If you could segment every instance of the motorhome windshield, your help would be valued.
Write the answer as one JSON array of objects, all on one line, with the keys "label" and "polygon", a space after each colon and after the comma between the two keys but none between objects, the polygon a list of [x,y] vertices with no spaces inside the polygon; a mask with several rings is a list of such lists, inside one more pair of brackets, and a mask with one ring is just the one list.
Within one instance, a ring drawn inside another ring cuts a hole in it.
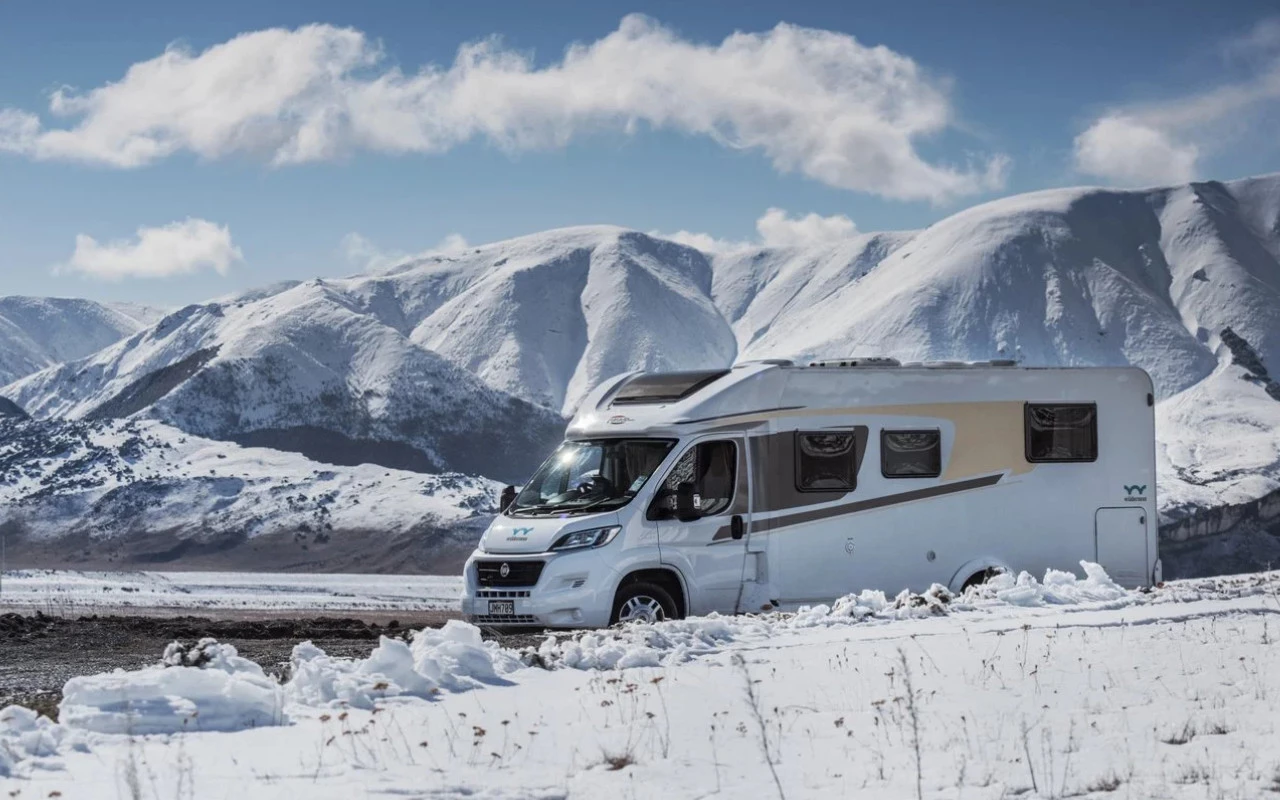
[{"label": "motorhome windshield", "polygon": [[674,440],[652,439],[601,439],[565,442],[538,470],[516,498],[508,513],[521,516],[593,513],[622,508],[637,494],[674,446]]}]

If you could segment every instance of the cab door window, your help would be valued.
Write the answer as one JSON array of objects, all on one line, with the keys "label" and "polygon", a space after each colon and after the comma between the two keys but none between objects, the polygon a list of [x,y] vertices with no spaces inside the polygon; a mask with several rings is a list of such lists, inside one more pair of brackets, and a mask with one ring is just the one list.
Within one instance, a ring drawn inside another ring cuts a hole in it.
[{"label": "cab door window", "polygon": [[671,469],[654,499],[648,515],[651,520],[669,518],[674,515],[677,489],[681,483],[691,483],[694,491],[694,504],[702,516],[722,515],[731,505],[736,481],[737,451],[733,441],[712,441],[699,443],[687,451]]}]

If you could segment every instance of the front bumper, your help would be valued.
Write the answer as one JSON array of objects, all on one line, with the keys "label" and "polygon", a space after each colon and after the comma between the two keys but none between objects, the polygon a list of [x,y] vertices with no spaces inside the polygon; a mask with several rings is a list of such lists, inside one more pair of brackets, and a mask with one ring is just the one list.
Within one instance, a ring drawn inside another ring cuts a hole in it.
[{"label": "front bumper", "polygon": [[[464,569],[464,589],[460,604],[464,617],[473,624],[508,627],[574,627],[595,628],[607,626],[612,612],[612,604],[618,581],[618,574],[602,557],[598,549],[561,553],[515,554],[472,553]],[[541,561],[546,563],[533,586],[480,586],[476,561],[499,561],[514,565],[519,562]],[[513,602],[514,615],[491,615],[489,605],[491,601]]]}]

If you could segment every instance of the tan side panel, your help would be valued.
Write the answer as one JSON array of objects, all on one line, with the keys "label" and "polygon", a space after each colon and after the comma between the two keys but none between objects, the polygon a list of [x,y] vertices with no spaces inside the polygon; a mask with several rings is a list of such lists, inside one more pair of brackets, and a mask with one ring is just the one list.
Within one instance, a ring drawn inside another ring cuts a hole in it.
[{"label": "tan side panel", "polygon": [[948,481],[1001,471],[1015,475],[1027,473],[1035,467],[1025,458],[1024,405],[1023,401],[1000,401],[994,402],[952,403],[865,407],[850,411],[854,413],[885,415],[898,415],[947,419],[953,423],[955,435],[949,459],[942,479]]},{"label": "tan side panel", "polygon": [[954,425],[955,437],[942,479],[948,481],[1005,471],[1013,475],[1028,473],[1036,466],[1026,461],[1023,422],[1024,403],[1020,401],[980,401],[975,402],[885,405],[822,409],[807,409],[744,417],[740,422],[772,418],[777,419],[795,416],[819,416],[874,415],[942,419],[949,420]]}]

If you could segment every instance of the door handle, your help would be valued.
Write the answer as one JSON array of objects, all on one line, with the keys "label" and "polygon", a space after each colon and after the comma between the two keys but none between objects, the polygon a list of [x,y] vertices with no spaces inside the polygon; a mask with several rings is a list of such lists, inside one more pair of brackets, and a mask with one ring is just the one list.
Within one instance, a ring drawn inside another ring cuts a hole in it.
[{"label": "door handle", "polygon": [[739,540],[743,538],[744,534],[744,522],[741,515],[735,515],[731,518],[730,527],[731,537],[735,540]]}]

